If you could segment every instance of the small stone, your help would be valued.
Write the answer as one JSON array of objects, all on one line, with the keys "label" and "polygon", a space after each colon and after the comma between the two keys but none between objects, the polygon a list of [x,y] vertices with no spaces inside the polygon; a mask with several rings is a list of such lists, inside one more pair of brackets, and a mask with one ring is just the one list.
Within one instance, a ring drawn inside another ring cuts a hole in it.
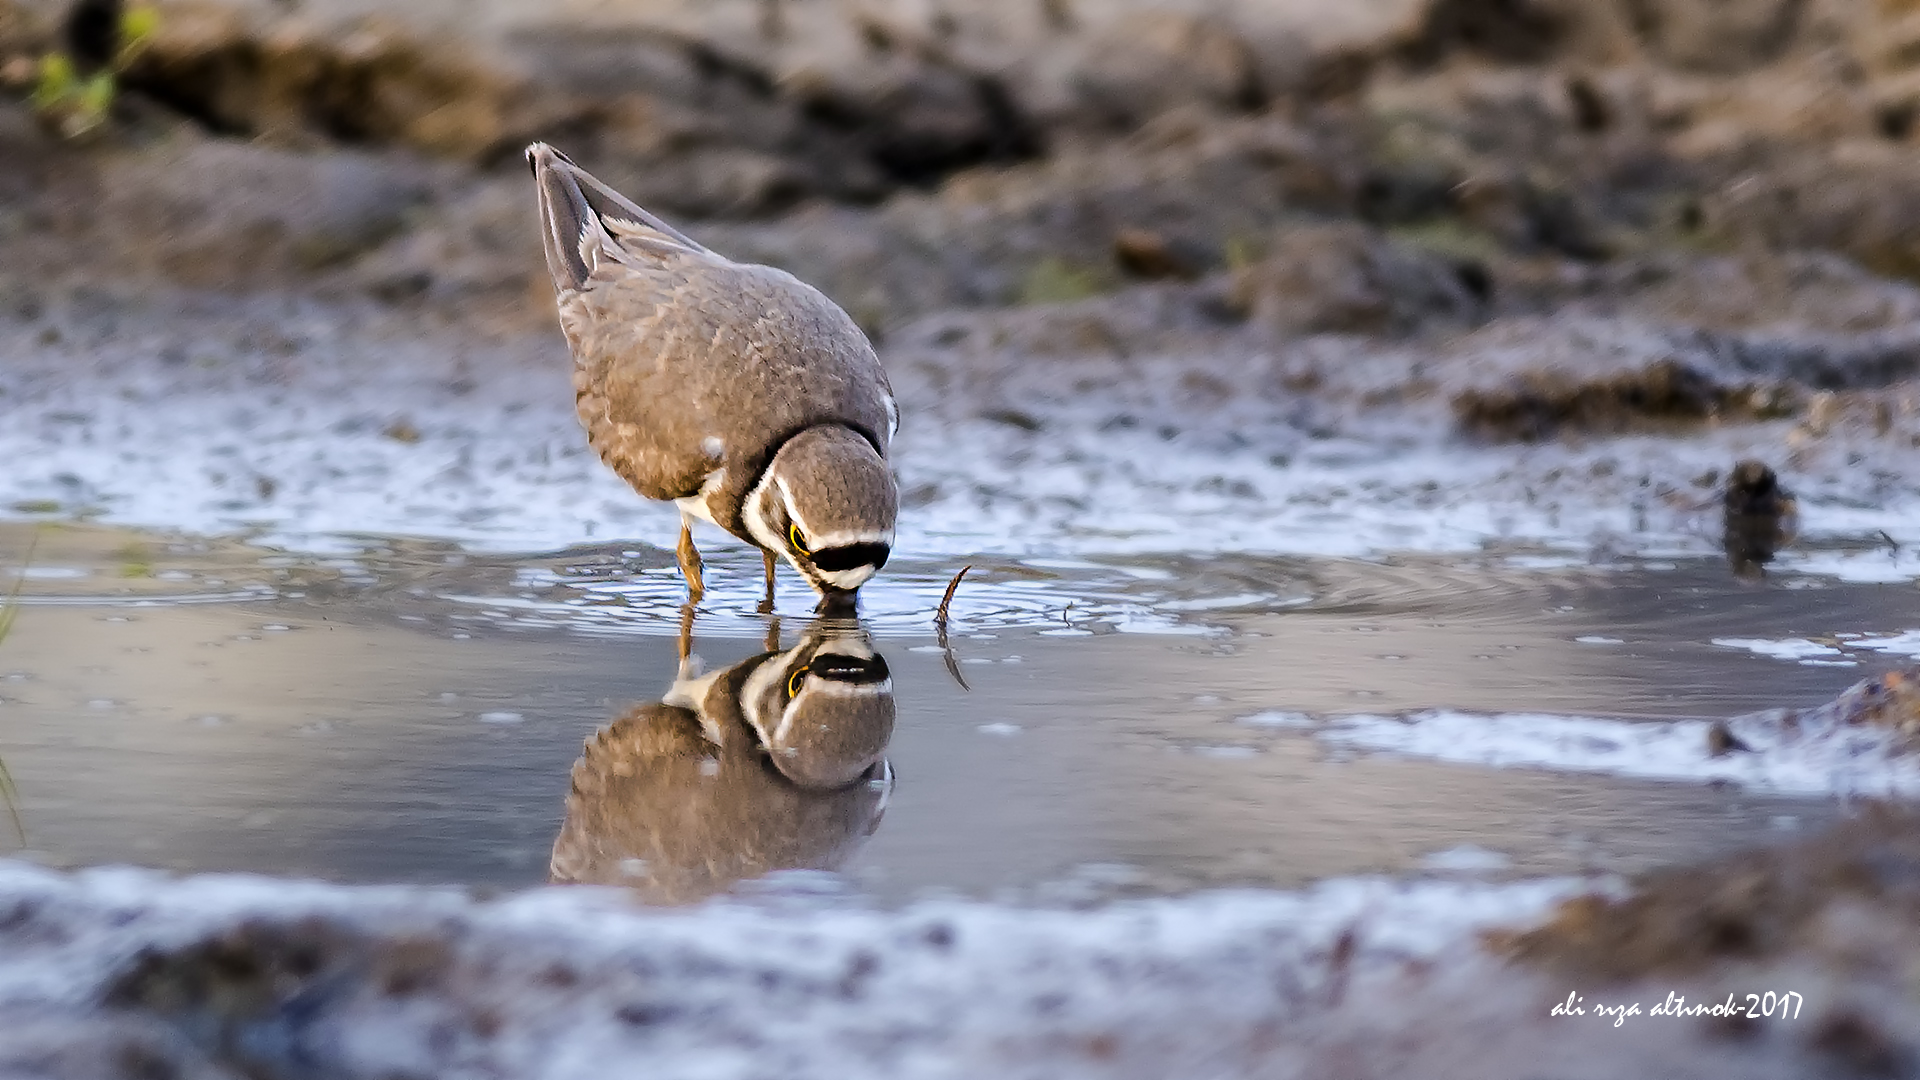
[{"label": "small stone", "polygon": [[1736,752],[1752,752],[1751,747],[1733,733],[1724,721],[1715,721],[1709,728],[1707,735],[1708,751],[1711,757],[1720,758]]},{"label": "small stone", "polygon": [[1113,243],[1114,256],[1121,269],[1133,276],[1152,279],[1167,278],[1194,280],[1205,271],[1207,261],[1202,253],[1152,230],[1124,227],[1116,233]]}]

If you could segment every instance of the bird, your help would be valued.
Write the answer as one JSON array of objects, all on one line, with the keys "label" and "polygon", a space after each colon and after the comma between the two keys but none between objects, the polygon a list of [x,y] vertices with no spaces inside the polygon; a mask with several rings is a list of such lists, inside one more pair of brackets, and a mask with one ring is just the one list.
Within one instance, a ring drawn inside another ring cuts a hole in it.
[{"label": "bird", "polygon": [[835,869],[880,826],[895,778],[885,755],[896,717],[888,665],[857,621],[821,619],[791,650],[776,647],[713,674],[702,675],[688,658],[661,701],[633,707],[587,739],[572,772],[562,828],[556,837],[549,867],[552,882],[624,885],[654,903],[688,903],[724,890],[736,882],[784,869]]},{"label": "bird", "polygon": [[705,520],[762,551],[766,582],[765,612],[772,610],[776,557],[789,562],[828,605],[850,603],[893,551],[899,497],[887,454],[899,424],[899,406],[874,348],[852,318],[821,292],[781,269],[728,259],[701,245],[607,186],[544,142],[525,151],[535,179],[546,261],[556,293],[560,325],[571,351],[578,417],[600,459],[644,497],[677,504],[682,526],[676,553],[693,604],[704,595],[702,563],[692,538],[693,519]]},{"label": "bird", "polygon": [[1780,549],[1793,542],[1798,532],[1798,502],[1794,495],[1781,485],[1775,471],[1763,462],[1746,458],[1736,463],[1728,477],[1723,495],[1723,548],[1736,576],[1752,579],[1763,576],[1765,567]]}]

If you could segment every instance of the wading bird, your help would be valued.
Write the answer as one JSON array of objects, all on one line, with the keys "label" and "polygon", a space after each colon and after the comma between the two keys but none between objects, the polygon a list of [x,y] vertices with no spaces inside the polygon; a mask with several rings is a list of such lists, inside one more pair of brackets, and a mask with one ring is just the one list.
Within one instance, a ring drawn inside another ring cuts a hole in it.
[{"label": "wading bird", "polygon": [[560,322],[572,352],[578,414],[600,458],[645,497],[676,502],[683,520],[677,553],[693,602],[703,595],[701,561],[690,532],[693,518],[702,518],[762,550],[770,610],[776,556],[787,559],[827,601],[846,601],[886,563],[894,540],[898,494],[886,457],[899,415],[887,378],[870,343],[849,316],[823,294],[780,269],[733,261],[712,252],[612,190],[545,143],[526,151],[536,182],[546,259],[557,293]]}]

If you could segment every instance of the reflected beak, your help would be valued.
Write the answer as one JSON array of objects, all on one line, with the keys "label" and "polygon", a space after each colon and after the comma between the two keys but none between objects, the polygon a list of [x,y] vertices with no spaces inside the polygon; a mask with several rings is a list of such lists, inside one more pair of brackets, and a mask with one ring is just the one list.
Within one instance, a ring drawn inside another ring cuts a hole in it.
[{"label": "reflected beak", "polygon": [[857,617],[858,601],[858,590],[843,590],[830,587],[821,588],[819,603],[816,608],[816,615],[825,618],[833,618],[837,617],[852,618]]}]

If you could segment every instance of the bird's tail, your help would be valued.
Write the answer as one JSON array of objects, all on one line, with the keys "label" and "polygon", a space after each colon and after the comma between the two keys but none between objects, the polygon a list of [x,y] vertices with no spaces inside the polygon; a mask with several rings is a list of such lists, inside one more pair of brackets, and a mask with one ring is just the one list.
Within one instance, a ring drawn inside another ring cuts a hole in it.
[{"label": "bird's tail", "polygon": [[[583,288],[595,265],[597,252],[615,249],[614,234],[660,254],[672,251],[705,253],[707,249],[621,195],[545,143],[533,143],[525,152],[536,182],[546,259],[556,288],[565,291]],[[606,202],[612,212],[604,215],[589,202],[589,191]]]},{"label": "bird's tail", "polygon": [[556,288],[564,291],[582,288],[590,272],[583,248],[592,233],[599,232],[597,216],[587,201],[584,192],[572,173],[574,166],[567,157],[544,143],[535,143],[525,152],[535,178],[546,260]]}]

